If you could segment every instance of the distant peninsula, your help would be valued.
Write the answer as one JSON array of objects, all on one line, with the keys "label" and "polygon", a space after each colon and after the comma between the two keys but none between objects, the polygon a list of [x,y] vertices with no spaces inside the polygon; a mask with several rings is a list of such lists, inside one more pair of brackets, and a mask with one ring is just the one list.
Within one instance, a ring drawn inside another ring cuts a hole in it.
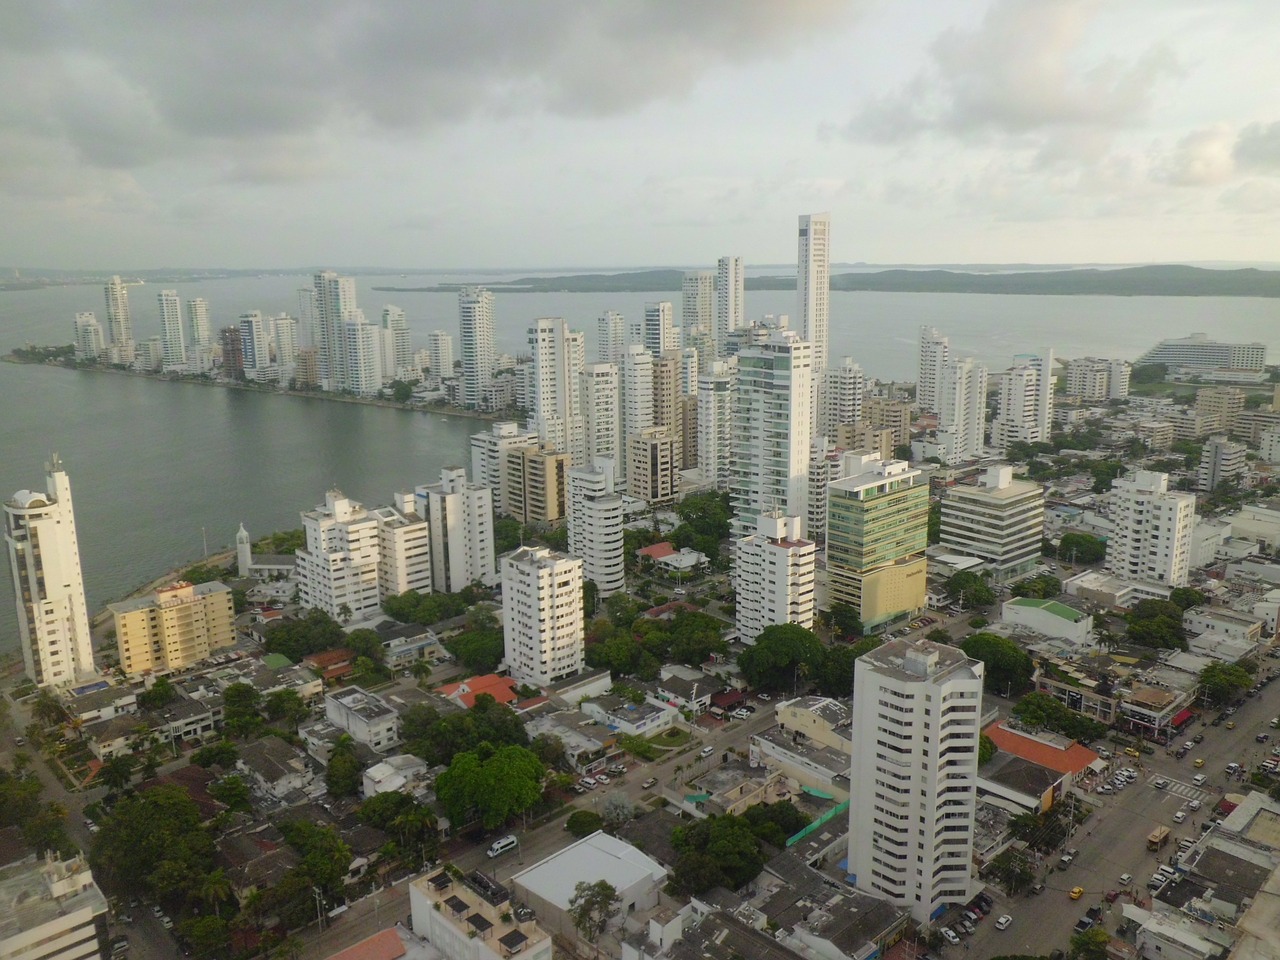
[{"label": "distant peninsula", "polygon": [[[893,269],[878,271],[838,273],[831,277],[831,289],[839,291],[1048,295],[1159,296],[1219,296],[1280,297],[1280,272],[1253,268],[1216,270],[1183,265],[1150,265],[1110,269],[1095,268],[1003,273],[977,273],[932,269]],[[581,274],[550,277],[529,277],[483,284],[495,293],[635,293],[676,294],[681,290],[683,271],[667,269],[608,274]],[[746,290],[794,290],[796,278],[787,276],[747,277]],[[455,292],[465,284],[443,284],[424,287],[378,286],[372,289],[387,292]]]}]

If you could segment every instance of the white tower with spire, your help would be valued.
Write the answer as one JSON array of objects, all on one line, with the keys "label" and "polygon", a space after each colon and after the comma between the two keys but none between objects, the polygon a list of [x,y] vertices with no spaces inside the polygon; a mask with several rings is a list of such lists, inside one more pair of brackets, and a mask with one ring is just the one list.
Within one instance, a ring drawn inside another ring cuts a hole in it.
[{"label": "white tower with spire", "polygon": [[239,577],[244,578],[249,576],[252,563],[251,538],[243,523],[240,523],[236,536],[237,573]]}]

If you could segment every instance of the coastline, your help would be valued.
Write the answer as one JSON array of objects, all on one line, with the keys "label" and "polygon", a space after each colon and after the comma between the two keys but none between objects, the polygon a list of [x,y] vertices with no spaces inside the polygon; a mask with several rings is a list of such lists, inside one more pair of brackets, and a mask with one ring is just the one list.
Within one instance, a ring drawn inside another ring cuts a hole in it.
[{"label": "coastline", "polygon": [[109,622],[111,616],[109,608],[110,603],[118,603],[144,596],[180,578],[181,574],[196,565],[221,566],[225,567],[236,559],[236,551],[232,549],[208,555],[207,557],[193,559],[155,579],[145,582],[122,596],[103,605],[100,610],[90,615],[90,627],[91,633],[98,630]]}]

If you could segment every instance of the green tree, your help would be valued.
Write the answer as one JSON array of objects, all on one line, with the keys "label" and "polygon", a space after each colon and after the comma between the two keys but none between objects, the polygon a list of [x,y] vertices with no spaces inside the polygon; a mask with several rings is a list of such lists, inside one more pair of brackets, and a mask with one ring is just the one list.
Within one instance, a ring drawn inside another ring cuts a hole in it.
[{"label": "green tree", "polygon": [[268,719],[272,721],[285,721],[290,728],[294,728],[309,715],[310,711],[299,693],[292,689],[284,689],[271,692],[263,704],[263,709]]},{"label": "green tree", "polygon": [[224,954],[231,946],[230,924],[216,915],[214,916],[196,916],[180,921],[178,925],[178,930],[188,942],[195,956],[204,958]]},{"label": "green tree", "polygon": [[1012,707],[1012,714],[1025,724],[1034,728],[1044,728],[1062,734],[1083,743],[1098,739],[1106,734],[1107,726],[1073,711],[1048,694],[1034,692],[1026,695]]},{"label": "green tree", "polygon": [[1214,662],[1208,665],[1201,672],[1199,679],[1201,696],[1210,704],[1219,705],[1226,703],[1236,698],[1240,692],[1252,686],[1254,677],[1248,670],[1238,664],[1226,664]]},{"label": "green tree", "polygon": [[330,795],[337,797],[355,796],[360,791],[362,766],[356,752],[354,739],[344,734],[337,739],[330,756],[326,771],[326,786]]},{"label": "green tree", "polygon": [[1033,884],[1035,877],[1034,869],[1023,852],[1009,849],[996,856],[992,862],[992,870],[999,881],[1009,895],[1014,896],[1027,890]]},{"label": "green tree", "polygon": [[313,607],[303,618],[284,620],[267,628],[263,648],[269,653],[280,653],[296,663],[308,655],[325,650],[341,648],[345,645],[345,634],[340,624],[322,610]]},{"label": "green tree", "polygon": [[1100,924],[1085,931],[1073,934],[1070,940],[1069,957],[1073,960],[1108,960],[1107,946],[1110,942],[1110,937]]},{"label": "green tree", "polygon": [[541,733],[534,737],[530,743],[529,748],[544,766],[550,769],[563,768],[566,763],[566,754],[564,742],[560,737],[553,734]]},{"label": "green tree", "polygon": [[498,827],[514,815],[527,811],[541,798],[545,768],[535,755],[523,746],[507,746],[494,750],[484,743],[478,750],[459,753],[454,756],[448,769],[438,776],[436,787],[437,797],[455,825],[467,824],[474,816],[487,830]]},{"label": "green tree", "polygon": [[258,690],[248,683],[238,682],[230,685],[223,691],[224,709],[224,728],[234,736],[248,737],[255,733],[262,726],[262,719],[258,712],[262,697]]},{"label": "green tree", "polygon": [[928,514],[927,539],[927,544],[934,545],[940,543],[941,533],[941,500],[931,502]]},{"label": "green tree", "polygon": [[1169,599],[1173,603],[1183,611],[1205,604],[1207,600],[1206,595],[1200,591],[1189,587],[1179,587],[1172,590]]},{"label": "green tree", "polygon": [[177,691],[167,677],[161,677],[156,679],[152,686],[137,696],[138,706],[145,710],[155,710],[160,709],[172,702],[177,696]]},{"label": "green tree", "polygon": [[780,850],[785,849],[787,839],[803,830],[811,821],[809,817],[796,808],[789,800],[775,803],[762,803],[751,806],[744,812],[743,817],[758,839]]},{"label": "green tree", "polygon": [[1098,538],[1083,533],[1072,532],[1063,535],[1059,542],[1056,553],[1058,558],[1072,564],[1087,564],[1098,563],[1105,559],[1106,551],[1106,542]]},{"label": "green tree", "polygon": [[584,939],[594,944],[605,931],[610,921],[619,912],[621,897],[613,886],[604,879],[593,882],[578,881],[569,902],[569,915],[575,928]]},{"label": "green tree", "polygon": [[1031,657],[1013,641],[995,634],[978,632],[962,642],[959,647],[970,657],[984,663],[984,688],[991,692],[1005,694],[1019,694],[1031,688],[1034,665]]},{"label": "green tree", "polygon": [[135,758],[130,754],[122,754],[113,757],[104,762],[97,775],[96,779],[112,792],[117,793],[129,787],[132,783],[135,766]]},{"label": "green tree", "polygon": [[160,785],[140,794],[123,796],[100,822],[100,831],[93,838],[89,861],[96,877],[111,889],[137,894],[150,892],[172,908],[182,906],[189,885],[213,870],[213,840],[201,825],[199,810],[183,788],[172,785]]},{"label": "green tree", "polygon": [[838,644],[826,649],[819,667],[814,675],[819,694],[828,697],[845,697],[851,694],[856,656],[853,646]]},{"label": "green tree", "polygon": [[[763,867],[764,859],[760,841],[745,818],[731,815],[712,817],[675,828],[672,839],[675,848],[679,854],[673,876],[673,882],[677,890],[688,895],[701,893],[713,886],[720,885],[736,890],[753,880]],[[715,870],[707,870],[706,856],[715,866]],[[709,881],[709,885],[694,889],[692,883],[700,884]]]},{"label": "green tree", "polygon": [[191,761],[196,764],[206,769],[215,765],[226,767],[231,767],[238,757],[238,750],[232,742],[227,740],[221,740],[215,743],[207,745],[198,749],[191,754]]},{"label": "green tree", "polygon": [[47,689],[42,689],[38,694],[32,706],[32,715],[34,719],[47,727],[62,724],[66,719],[66,713],[63,707],[55,695]]},{"label": "green tree", "polygon": [[425,659],[420,659],[413,662],[410,669],[413,676],[418,681],[419,685],[423,685],[429,680],[432,675],[432,667],[430,661]]},{"label": "green tree", "polygon": [[575,837],[580,839],[598,831],[603,828],[603,820],[598,814],[589,810],[577,810],[567,818],[564,828]]},{"label": "green tree", "polygon": [[213,908],[216,916],[220,917],[220,907],[232,898],[232,886],[224,871],[219,867],[207,874],[200,883],[198,894],[199,898],[205,905]]},{"label": "green tree", "polygon": [[830,606],[829,617],[832,634],[837,637],[846,639],[862,636],[863,626],[859,617],[858,610],[849,604],[837,601]]},{"label": "green tree", "polygon": [[250,788],[247,782],[240,776],[236,774],[231,774],[212,784],[208,789],[210,796],[222,803],[230,810],[248,811],[252,809]]},{"label": "green tree", "polygon": [[975,607],[988,607],[996,601],[995,593],[988,581],[970,571],[961,571],[952,575],[946,582],[944,588],[949,599],[959,604],[962,609],[969,609]]},{"label": "green tree", "polygon": [[739,655],[738,664],[748,682],[756,689],[768,691],[790,690],[795,686],[802,672],[806,676],[816,673],[824,657],[824,646],[811,631],[794,624],[781,624],[768,626],[757,636],[756,641]]},{"label": "green tree", "polygon": [[980,767],[993,759],[998,752],[998,748],[994,741],[985,734],[980,734],[979,746],[978,761]]},{"label": "green tree", "polygon": [[322,826],[303,820],[284,821],[278,825],[286,840],[298,853],[302,859],[296,870],[303,876],[308,884],[318,886],[331,897],[341,897],[352,858],[351,850],[332,827],[326,825]]}]

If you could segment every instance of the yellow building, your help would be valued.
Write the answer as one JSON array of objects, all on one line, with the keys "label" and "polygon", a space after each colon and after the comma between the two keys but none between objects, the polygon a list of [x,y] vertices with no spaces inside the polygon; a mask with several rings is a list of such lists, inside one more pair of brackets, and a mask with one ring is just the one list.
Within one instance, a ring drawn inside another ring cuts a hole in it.
[{"label": "yellow building", "polygon": [[120,664],[126,674],[134,675],[150,671],[157,672],[176,671],[207,658],[215,650],[233,645],[235,641],[233,597],[231,589],[218,581],[195,585],[185,581],[177,581],[147,597],[109,605],[114,618]]},{"label": "yellow building", "polygon": [[510,449],[505,453],[502,481],[502,500],[504,512],[524,523],[541,523],[557,526],[566,516],[567,474],[572,462],[569,454],[531,447]]}]

